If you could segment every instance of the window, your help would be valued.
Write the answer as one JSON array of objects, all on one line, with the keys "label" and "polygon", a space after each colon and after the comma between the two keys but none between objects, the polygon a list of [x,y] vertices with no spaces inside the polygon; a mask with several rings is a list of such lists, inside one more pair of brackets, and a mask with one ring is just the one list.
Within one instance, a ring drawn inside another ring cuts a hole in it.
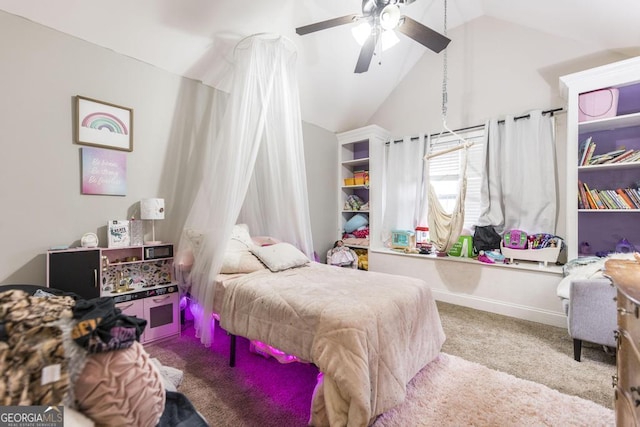
[{"label": "window", "polygon": [[[429,181],[433,186],[440,202],[445,211],[451,212],[454,208],[458,193],[458,188],[464,155],[464,150],[458,150],[429,159]],[[484,128],[457,133],[474,144],[467,151],[468,160],[467,165],[467,188],[465,202],[465,211],[464,228],[469,229],[476,224],[480,214],[480,192],[483,167],[483,148]],[[436,152],[457,146],[461,143],[455,135],[448,134],[440,137],[436,136],[431,138],[432,152]]]}]

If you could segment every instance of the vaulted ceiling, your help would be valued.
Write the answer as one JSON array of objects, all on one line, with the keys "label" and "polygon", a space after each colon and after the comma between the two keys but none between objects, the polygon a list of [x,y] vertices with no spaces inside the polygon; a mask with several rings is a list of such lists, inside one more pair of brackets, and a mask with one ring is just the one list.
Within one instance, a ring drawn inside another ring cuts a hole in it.
[{"label": "vaulted ceiling", "polygon": [[[360,49],[350,32],[353,23],[302,36],[295,33],[297,27],[362,11],[362,2],[357,0],[113,0],[102,2],[79,0],[0,0],[0,9],[177,74],[192,78],[228,91],[233,48],[241,38],[258,33],[275,33],[288,37],[298,46],[298,75],[303,120],[333,131],[342,131],[365,124],[405,75],[423,55],[440,65],[438,55],[400,33],[400,44],[375,56],[368,73],[358,74],[353,72]],[[439,32],[444,32],[444,5],[447,1],[447,30],[451,31],[471,20],[487,16],[507,21],[549,34],[590,44],[601,50],[628,50],[640,47],[640,2],[636,0],[619,0],[606,2],[598,0],[540,0],[533,2],[518,0],[418,0],[401,8],[404,14]]]}]

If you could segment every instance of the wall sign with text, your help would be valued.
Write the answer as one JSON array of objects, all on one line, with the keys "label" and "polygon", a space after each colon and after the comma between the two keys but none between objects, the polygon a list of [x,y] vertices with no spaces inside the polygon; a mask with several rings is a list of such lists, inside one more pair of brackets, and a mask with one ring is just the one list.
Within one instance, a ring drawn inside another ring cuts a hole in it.
[{"label": "wall sign with text", "polygon": [[82,148],[82,194],[103,195],[111,195],[126,196],[126,153],[121,151],[109,150],[94,148]]}]

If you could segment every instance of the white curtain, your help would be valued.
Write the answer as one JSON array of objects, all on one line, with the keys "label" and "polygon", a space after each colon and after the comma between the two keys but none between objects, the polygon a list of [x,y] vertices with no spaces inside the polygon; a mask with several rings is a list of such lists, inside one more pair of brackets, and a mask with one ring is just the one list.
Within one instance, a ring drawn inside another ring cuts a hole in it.
[{"label": "white curtain", "polygon": [[555,233],[557,216],[557,191],[554,119],[550,116],[543,115],[540,110],[529,112],[529,117],[515,120],[513,116],[508,116],[502,125],[495,119],[488,121],[484,151],[485,164],[481,192],[481,211],[478,226],[493,225],[499,234],[512,229],[519,229],[529,234],[542,233]]},{"label": "white curtain", "polygon": [[235,47],[233,84],[222,125],[212,142],[209,163],[186,221],[178,252],[179,256],[191,250],[195,258],[188,277],[191,295],[203,311],[195,320],[196,331],[203,344],[210,345],[213,340],[211,322],[214,292],[213,282],[221,267],[226,245],[242,209],[249,224],[251,234],[269,233],[297,245],[309,256],[313,255],[304,164],[299,100],[295,72],[296,54],[294,44],[284,38],[262,35],[244,39]]},{"label": "white curtain", "polygon": [[426,226],[427,199],[425,191],[425,178],[426,170],[423,158],[425,153],[425,138],[423,134],[416,138],[406,137],[400,142],[391,141],[385,146],[383,162],[384,166],[383,175],[382,204],[383,208],[382,217],[382,238],[383,242],[390,242],[391,230],[414,230],[417,225]]}]

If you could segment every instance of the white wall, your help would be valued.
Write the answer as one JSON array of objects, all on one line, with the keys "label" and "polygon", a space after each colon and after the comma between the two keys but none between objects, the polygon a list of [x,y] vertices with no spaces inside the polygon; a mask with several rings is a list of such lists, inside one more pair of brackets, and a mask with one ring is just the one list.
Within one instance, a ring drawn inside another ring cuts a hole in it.
[{"label": "white wall", "polygon": [[309,206],[314,244],[314,248],[322,263],[326,262],[326,252],[332,247],[336,237],[338,204],[336,195],[337,181],[338,145],[337,138],[335,134],[315,125],[303,123],[303,129],[305,144],[305,165],[307,173],[307,185],[309,197]]},{"label": "white wall", "polygon": [[[0,128],[3,134],[1,141],[4,160],[0,172],[0,198],[2,205],[0,228],[3,244],[0,250],[0,283],[45,283],[45,251],[49,246],[75,243],[86,232],[97,232],[102,244],[106,242],[105,226],[108,219],[127,219],[130,210],[140,198],[162,196],[159,183],[165,156],[175,101],[181,79],[141,63],[6,13],[0,12],[0,58],[4,68],[0,82]],[[134,151],[127,154],[127,197],[80,195],[80,145],[73,144],[73,102],[76,94],[134,108]]]},{"label": "white wall", "polygon": [[[452,129],[484,123],[487,119],[512,114],[517,115],[532,109],[561,107],[565,104],[559,93],[559,76],[599,65],[625,59],[624,55],[613,52],[600,52],[593,46],[558,37],[489,17],[481,17],[449,32],[449,36],[452,40],[448,48],[448,106],[447,123]],[[443,56],[428,51],[370,119],[368,123],[380,125],[396,136],[411,135],[421,132],[433,133],[442,130],[441,110],[443,67]]]},{"label": "white wall", "polygon": [[[17,283],[44,284],[46,276],[45,253],[53,245],[77,245],[84,232],[96,232],[103,246],[106,241],[105,223],[110,219],[125,219],[138,214],[138,201],[146,197],[166,197],[166,220],[157,222],[156,237],[166,241],[176,241],[175,229],[172,225],[172,211],[177,212],[185,207],[176,205],[170,197],[180,179],[181,156],[185,155],[181,138],[183,127],[191,126],[185,105],[193,102],[196,93],[202,100],[212,97],[213,90],[194,81],[174,75],[144,63],[77,39],[4,12],[0,12],[0,61],[3,67],[0,82],[0,117],[2,164],[0,168],[0,234],[3,245],[0,249],[0,284]],[[127,196],[80,195],[80,146],[73,143],[73,107],[76,94],[134,108],[134,151],[127,154]],[[327,251],[324,228],[330,229],[331,239],[336,226],[325,221],[335,221],[335,192],[328,196],[320,187],[320,183],[336,174],[323,172],[322,167],[335,167],[336,140],[334,135],[314,126],[305,125],[303,131],[310,171],[307,178],[312,198],[312,224],[317,252]],[[329,188],[334,192],[336,187],[332,182]],[[326,207],[327,215],[319,212]]]},{"label": "white wall", "polygon": [[[522,114],[533,109],[550,109],[565,106],[559,92],[559,77],[565,74],[626,58],[613,52],[597,52],[593,47],[488,17],[481,17],[448,33],[452,41],[448,48],[448,100],[447,125],[453,129],[480,124],[491,118]],[[370,269],[424,278],[431,284],[438,299],[560,326],[564,324],[560,303],[555,293],[555,286],[562,277],[558,274],[543,273],[486,267],[481,264],[445,262],[374,253],[370,257]],[[368,122],[389,130],[395,138],[421,133],[436,133],[442,130],[442,98],[443,56],[427,52]],[[556,233],[562,236],[566,228],[565,223],[564,189],[566,185],[566,178],[562,167],[565,163],[566,131],[565,114],[559,114],[557,121],[557,145],[559,193],[558,227]]]}]

